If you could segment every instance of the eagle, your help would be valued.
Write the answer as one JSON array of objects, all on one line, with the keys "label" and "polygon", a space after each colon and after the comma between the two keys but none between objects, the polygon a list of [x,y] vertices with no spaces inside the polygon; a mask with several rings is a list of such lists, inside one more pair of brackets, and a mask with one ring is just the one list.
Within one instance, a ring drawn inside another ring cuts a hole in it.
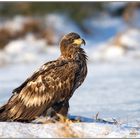
[{"label": "eagle", "polygon": [[11,121],[26,122],[30,122],[41,116],[48,116],[55,117],[57,113],[63,116],[67,116],[69,107],[69,101],[75,91],[84,81],[87,74],[87,56],[84,50],[81,46],[84,44],[85,46],[85,41],[76,33],[72,32],[63,36],[60,42],[60,50],[61,54],[56,60],[48,62],[43,65],[36,71],[18,87],[12,91],[12,95],[5,105],[0,108],[0,121]]}]

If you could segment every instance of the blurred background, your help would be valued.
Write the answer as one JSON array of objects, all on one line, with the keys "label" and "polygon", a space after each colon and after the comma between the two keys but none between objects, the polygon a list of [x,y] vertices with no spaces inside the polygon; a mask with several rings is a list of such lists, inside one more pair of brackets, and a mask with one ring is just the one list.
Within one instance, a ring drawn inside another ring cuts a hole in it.
[{"label": "blurred background", "polygon": [[88,57],[88,75],[84,83],[75,93],[70,102],[70,114],[93,118],[99,111],[99,118],[114,118],[123,122],[140,122],[139,115],[140,117],[140,2],[0,2],[0,105],[4,104],[12,94],[12,90],[18,86],[37,69],[45,62],[56,59],[60,55],[59,46],[59,42],[62,36],[70,32],[78,32],[86,41],[86,46],[83,48],[86,50]]}]

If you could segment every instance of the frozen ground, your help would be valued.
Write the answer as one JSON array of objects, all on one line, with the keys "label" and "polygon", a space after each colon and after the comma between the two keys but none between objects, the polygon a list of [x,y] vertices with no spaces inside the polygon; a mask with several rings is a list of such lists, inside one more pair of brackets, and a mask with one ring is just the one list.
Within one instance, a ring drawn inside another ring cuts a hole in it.
[{"label": "frozen ground", "polygon": [[[87,45],[85,49],[89,57],[88,66],[88,75],[84,83],[74,94],[70,101],[70,107],[69,114],[86,117],[83,123],[70,124],[72,131],[75,131],[77,137],[140,137],[140,118],[139,120],[140,112],[140,93],[139,95],[140,87],[140,39],[140,31],[135,29],[127,30],[125,25],[122,19],[111,19],[107,16],[104,21],[100,21],[100,19],[95,21],[91,20],[90,26],[94,31],[98,33],[97,35],[87,39]],[[0,51],[0,105],[5,103],[11,95],[12,90],[18,86],[40,66],[47,61],[55,59],[59,56],[59,50],[56,46],[52,47],[46,47],[44,40],[37,40],[31,35],[25,36],[25,38],[13,41],[8,44],[3,51]],[[58,132],[63,124],[29,124],[0,122],[0,136],[5,138],[10,137],[31,138],[62,137],[66,137],[62,134],[61,136]],[[107,124],[99,122],[98,123],[92,120],[99,111],[99,118],[107,120],[117,120],[118,124]],[[122,35],[118,44],[113,44],[112,41],[116,33],[125,29],[126,31]],[[45,20],[52,21],[57,17],[53,16]],[[101,39],[101,33],[103,34]],[[107,24],[109,21],[110,25]]]},{"label": "frozen ground", "polygon": [[0,128],[0,137],[3,138],[58,138],[73,137],[71,136],[78,138],[95,138],[93,137],[100,138],[115,138],[113,137],[122,138],[136,138],[140,137],[139,128],[136,127],[134,128],[124,125],[114,125],[98,123],[73,123],[66,126],[65,125],[60,123],[54,124],[27,124],[12,122],[14,123],[8,123],[2,122],[4,123],[0,123],[1,127]]},{"label": "frozen ground", "polygon": [[[135,127],[140,127],[140,118],[139,120],[140,113],[139,109],[140,103],[140,96],[139,92],[140,88],[139,82],[140,76],[140,69],[139,60],[126,59],[122,59],[118,61],[94,62],[89,56],[88,69],[88,75],[83,85],[76,91],[74,95],[70,101],[70,109],[69,113],[73,115],[82,116],[90,118],[94,118],[99,111],[99,117],[107,120],[116,119],[122,125],[116,125],[100,123],[85,123],[81,124],[77,123],[76,124],[72,124],[74,131],[80,131],[84,136],[85,137],[139,137],[140,133],[139,129],[135,129]],[[11,65],[7,65],[3,67],[1,67],[0,72],[0,90],[0,103],[1,105],[6,102],[11,95],[11,91],[24,81],[31,73],[47,60],[55,59],[59,52],[55,47],[53,50],[49,49],[45,56],[44,52],[37,57],[43,56],[40,60],[36,60],[31,63],[19,63]],[[0,129],[0,136],[3,137],[60,137],[56,133],[57,127],[60,127],[62,125],[48,124],[44,125],[34,124],[7,123],[6,123],[1,122]],[[8,128],[6,132],[4,128]],[[130,128],[127,126],[131,126]],[[14,132],[12,131],[14,128]]]}]

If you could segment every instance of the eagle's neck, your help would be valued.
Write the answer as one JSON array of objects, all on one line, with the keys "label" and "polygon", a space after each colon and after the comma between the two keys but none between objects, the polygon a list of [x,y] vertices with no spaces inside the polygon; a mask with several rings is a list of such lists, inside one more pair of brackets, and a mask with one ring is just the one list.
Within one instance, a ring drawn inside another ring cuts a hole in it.
[{"label": "eagle's neck", "polygon": [[71,60],[82,61],[86,63],[87,57],[87,56],[83,48],[78,47],[74,46],[70,46],[63,48],[62,46],[61,49],[61,54],[60,59]]},{"label": "eagle's neck", "polygon": [[[72,61],[73,61],[77,63],[78,66],[79,64],[79,70],[77,74],[78,75],[76,79],[75,78],[75,83],[72,91],[71,92],[71,96],[75,90],[82,84],[87,74],[87,56],[84,50],[85,49],[83,49],[79,47],[72,47],[72,46],[68,48],[63,51],[61,47],[61,55],[59,59],[69,61],[67,62]],[[78,78],[79,77],[81,78]]]}]

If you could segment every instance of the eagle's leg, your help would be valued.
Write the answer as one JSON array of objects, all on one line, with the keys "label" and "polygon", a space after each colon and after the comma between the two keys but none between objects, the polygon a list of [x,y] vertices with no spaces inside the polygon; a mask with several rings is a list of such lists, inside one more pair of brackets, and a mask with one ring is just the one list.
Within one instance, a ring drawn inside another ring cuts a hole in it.
[{"label": "eagle's leg", "polygon": [[52,107],[48,109],[46,115],[51,117],[52,118],[56,120],[59,120],[60,119],[60,115],[61,116],[67,117],[69,106],[69,102],[68,101],[66,102],[55,103]]},{"label": "eagle's leg", "polygon": [[58,114],[62,115],[63,116],[67,116],[69,107],[69,102],[67,101],[68,102],[61,103],[57,109],[57,105],[56,107],[54,107],[55,112]]}]

